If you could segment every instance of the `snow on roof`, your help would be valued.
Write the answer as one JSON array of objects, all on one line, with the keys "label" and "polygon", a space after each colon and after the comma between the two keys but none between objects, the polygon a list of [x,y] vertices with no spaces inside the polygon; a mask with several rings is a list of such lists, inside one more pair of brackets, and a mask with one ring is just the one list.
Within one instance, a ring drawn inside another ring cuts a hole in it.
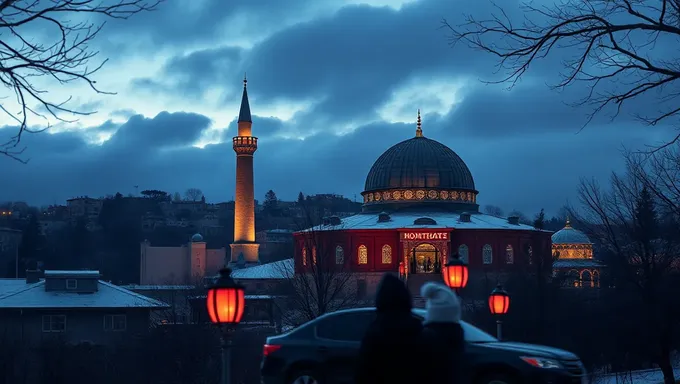
[{"label": "snow on roof", "polygon": [[4,296],[2,295],[13,292],[20,289],[31,285],[32,284],[27,284],[25,279],[9,278],[0,279],[0,296]]},{"label": "snow on roof", "polygon": [[232,270],[231,277],[238,280],[263,279],[281,279],[292,278],[294,273],[293,260],[292,258],[279,261],[245,268]]},{"label": "snow on roof", "polygon": [[103,281],[98,281],[98,291],[91,293],[82,293],[62,291],[45,291],[45,280],[28,285],[22,278],[22,286],[12,290],[0,291],[0,309],[17,308],[122,308],[169,308],[167,304],[147,297]]},{"label": "snow on roof", "polygon": [[[347,217],[342,218],[340,225],[320,225],[304,231],[357,230],[374,229],[378,230],[391,229],[442,229],[449,228],[453,229],[496,230],[511,230],[540,231],[529,225],[521,224],[510,224],[507,219],[495,216],[479,213],[470,213],[470,222],[464,222],[460,221],[460,213],[446,212],[395,212],[390,214],[390,221],[378,222],[379,213],[362,213]],[[414,221],[419,218],[432,218],[437,224],[429,225],[414,225]]]},{"label": "snow on roof", "polygon": [[588,267],[592,267],[596,268],[606,266],[601,262],[594,259],[564,259],[553,262],[553,268],[575,268]]},{"label": "snow on roof", "polygon": [[101,276],[99,270],[44,270],[44,277],[91,277],[98,278]]}]

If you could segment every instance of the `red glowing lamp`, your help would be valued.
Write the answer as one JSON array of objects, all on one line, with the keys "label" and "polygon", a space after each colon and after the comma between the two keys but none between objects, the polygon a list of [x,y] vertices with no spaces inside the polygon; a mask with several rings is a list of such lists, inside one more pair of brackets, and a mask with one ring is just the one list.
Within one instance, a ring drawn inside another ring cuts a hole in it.
[{"label": "red glowing lamp", "polygon": [[467,285],[468,279],[468,267],[466,263],[460,259],[458,254],[454,254],[447,263],[442,270],[445,283],[452,289],[458,290],[463,288]]},{"label": "red glowing lamp", "polygon": [[244,287],[235,282],[231,277],[231,271],[228,267],[220,270],[218,280],[208,288],[206,303],[209,316],[212,323],[219,325],[234,325],[240,322],[244,312],[245,297],[244,292]]},{"label": "red glowing lamp", "polygon": [[405,277],[405,265],[403,261],[399,263],[399,275],[403,277],[404,275]]},{"label": "red glowing lamp", "polygon": [[490,293],[489,299],[489,305],[490,311],[492,315],[503,315],[507,313],[509,309],[510,302],[510,298],[508,293],[504,290],[500,284]]}]

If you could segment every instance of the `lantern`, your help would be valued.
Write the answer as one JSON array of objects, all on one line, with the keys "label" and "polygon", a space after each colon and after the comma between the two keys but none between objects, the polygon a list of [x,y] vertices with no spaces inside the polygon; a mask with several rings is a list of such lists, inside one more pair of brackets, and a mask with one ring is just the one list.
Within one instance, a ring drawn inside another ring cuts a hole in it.
[{"label": "lantern", "polygon": [[405,265],[403,261],[399,263],[399,276],[403,278],[404,276],[405,278]]},{"label": "lantern", "polygon": [[220,325],[224,324],[231,325],[239,323],[243,315],[245,302],[244,287],[236,283],[231,277],[231,271],[228,267],[220,270],[218,280],[208,288],[206,303],[209,316],[211,320],[214,324]]},{"label": "lantern", "polygon": [[489,306],[491,314],[496,315],[503,315],[507,313],[509,309],[510,299],[509,294],[504,290],[500,284],[490,293],[489,299]]},{"label": "lantern", "polygon": [[458,290],[463,288],[467,285],[468,277],[468,267],[466,263],[460,259],[458,254],[454,254],[450,259],[443,269],[443,275],[445,283],[452,289]]}]

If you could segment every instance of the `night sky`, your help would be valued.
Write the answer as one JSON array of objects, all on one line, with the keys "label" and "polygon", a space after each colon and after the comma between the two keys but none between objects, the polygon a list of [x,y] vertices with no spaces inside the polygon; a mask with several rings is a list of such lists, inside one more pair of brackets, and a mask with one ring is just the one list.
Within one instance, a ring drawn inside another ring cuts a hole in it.
[{"label": "night sky", "polygon": [[[672,133],[666,126],[646,127],[635,120],[633,114],[656,106],[646,99],[624,109],[614,121],[607,110],[581,131],[591,107],[572,107],[586,89],[572,88],[560,93],[547,87],[559,81],[561,55],[574,54],[566,49],[536,64],[511,91],[507,85],[488,85],[480,80],[498,79],[495,58],[462,45],[450,48],[447,31],[439,27],[443,17],[453,25],[461,23],[465,13],[487,18],[492,8],[488,0],[360,0],[352,1],[330,0],[170,0],[154,12],[139,15],[127,21],[109,21],[93,47],[111,60],[95,77],[100,88],[116,95],[96,95],[83,84],[61,86],[46,82],[52,100],[74,96],[70,107],[98,111],[71,124],[58,123],[47,133],[25,136],[27,165],[0,157],[0,200],[23,200],[37,205],[59,203],[78,195],[101,196],[118,192],[125,194],[148,188],[181,193],[192,186],[203,190],[208,201],[217,202],[233,199],[235,156],[231,148],[241,96],[243,75],[247,73],[254,134],[261,139],[255,158],[256,197],[261,200],[270,188],[282,199],[294,200],[298,193],[336,193],[360,200],[365,177],[374,160],[391,145],[414,136],[417,108],[422,110],[424,135],[448,145],[464,159],[474,175],[481,205],[491,204],[532,214],[544,207],[551,214],[568,201],[575,202],[579,177],[592,177],[606,181],[611,171],[622,169],[621,148],[642,148]],[[0,139],[15,132],[0,128]],[[504,2],[511,11],[517,9],[515,1]],[[0,126],[11,122],[0,116]],[[33,118],[34,126],[43,122]]]}]

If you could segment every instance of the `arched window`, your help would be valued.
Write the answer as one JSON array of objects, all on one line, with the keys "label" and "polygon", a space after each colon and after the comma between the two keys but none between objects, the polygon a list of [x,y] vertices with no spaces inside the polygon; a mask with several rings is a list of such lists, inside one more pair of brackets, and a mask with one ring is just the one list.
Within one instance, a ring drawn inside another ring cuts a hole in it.
[{"label": "arched window", "polygon": [[344,251],[342,246],[338,245],[335,250],[335,263],[338,265],[343,265],[344,263]]},{"label": "arched window", "polygon": [[506,254],[505,256],[506,260],[506,264],[514,264],[514,251],[512,246],[508,244],[506,247]]},{"label": "arched window", "polygon": [[591,272],[588,270],[583,270],[580,277],[581,283],[583,287],[594,287],[594,285]]},{"label": "arched window", "polygon": [[463,244],[461,244],[458,248],[458,254],[460,258],[460,260],[466,263],[469,263],[469,249],[467,245]]},{"label": "arched window", "polygon": [[593,270],[592,275],[593,283],[594,287],[600,288],[600,276],[598,271],[597,270]]},{"label": "arched window", "polygon": [[382,248],[382,264],[391,264],[392,262],[392,250],[391,246],[385,244]]},{"label": "arched window", "polygon": [[305,266],[307,265],[307,251],[306,247],[303,246],[302,251],[302,265]]},{"label": "arched window", "polygon": [[363,265],[369,264],[368,263],[368,256],[367,247],[364,245],[360,245],[358,248],[358,264]]},{"label": "arched window", "polygon": [[492,264],[493,260],[493,254],[491,245],[487,244],[486,243],[483,247],[483,252],[482,256],[484,265],[485,264]]},{"label": "arched window", "polygon": [[316,246],[312,246],[312,262],[315,266],[317,263],[317,250]]}]

